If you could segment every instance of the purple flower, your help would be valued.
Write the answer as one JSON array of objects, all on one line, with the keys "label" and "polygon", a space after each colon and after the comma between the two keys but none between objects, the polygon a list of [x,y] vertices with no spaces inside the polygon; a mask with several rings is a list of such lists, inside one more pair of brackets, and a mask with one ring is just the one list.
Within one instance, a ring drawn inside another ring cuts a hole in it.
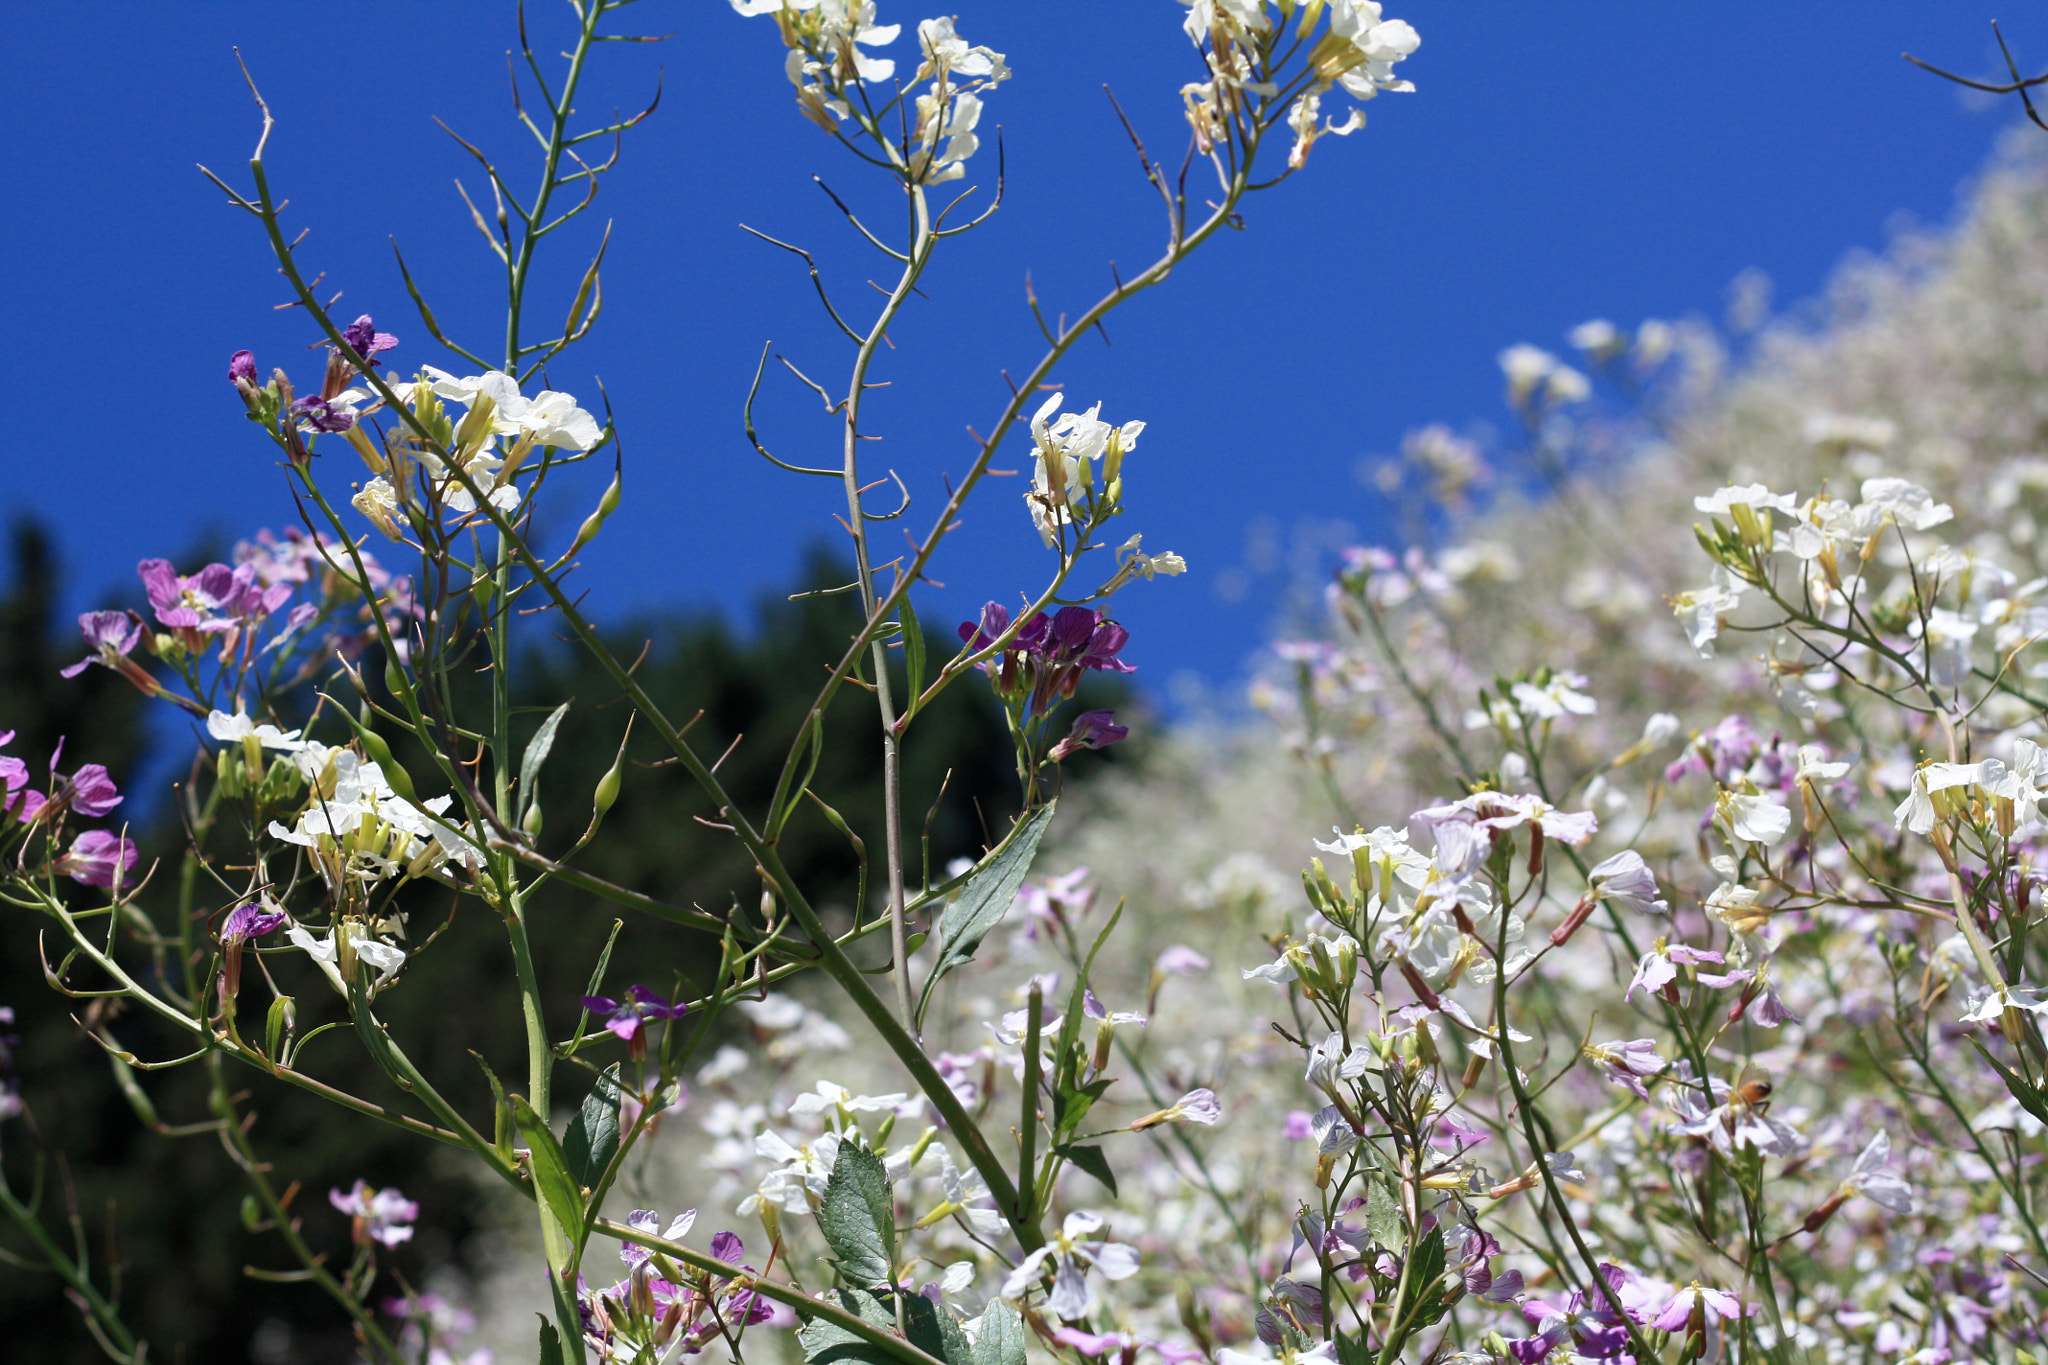
[{"label": "purple flower", "polygon": [[[38,793],[22,791],[29,779],[28,767],[24,760],[11,755],[0,755],[0,818],[14,814],[18,805],[23,806],[19,816],[24,823],[42,803]],[[15,731],[0,732],[0,747],[12,741]]]},{"label": "purple flower", "polygon": [[[223,652],[232,649],[244,628],[252,628],[288,600],[293,591],[289,583],[261,584],[255,564],[245,562],[234,568],[215,562],[191,576],[180,576],[167,560],[153,559],[140,562],[138,570],[158,622],[184,633],[184,644],[193,650],[201,647],[201,635],[221,635]],[[147,674],[114,664],[140,686],[154,686]]]},{"label": "purple flower", "polygon": [[1077,717],[1068,736],[1057,743],[1050,752],[1051,761],[1058,762],[1081,749],[1100,749],[1121,741],[1128,735],[1128,727],[1114,724],[1114,711],[1107,709],[1086,711]]},{"label": "purple flower", "polygon": [[219,940],[224,951],[224,962],[221,980],[221,994],[223,1001],[232,1001],[238,995],[242,949],[247,941],[275,931],[286,923],[288,917],[282,912],[265,910],[261,902],[253,901],[235,908],[228,916],[219,932]]},{"label": "purple flower", "polygon": [[1689,1287],[1676,1291],[1649,1325],[1661,1331],[1673,1332],[1685,1329],[1697,1310],[1703,1325],[1709,1315],[1732,1321],[1744,1314],[1743,1306],[1735,1296],[1723,1290],[1705,1287],[1694,1281]]},{"label": "purple flower", "polygon": [[710,1254],[713,1258],[731,1264],[740,1264],[740,1258],[745,1254],[743,1241],[738,1235],[728,1230],[723,1230],[713,1235],[709,1245]]},{"label": "purple flower", "polygon": [[253,352],[248,350],[239,350],[231,356],[228,373],[230,381],[239,385],[244,382],[253,383],[257,372]]},{"label": "purple flower", "polygon": [[291,406],[291,414],[299,419],[301,431],[311,433],[337,433],[347,431],[356,421],[354,414],[321,398],[309,395],[298,399]]},{"label": "purple flower", "polygon": [[353,1219],[352,1236],[359,1246],[373,1240],[387,1247],[394,1247],[412,1238],[415,1229],[410,1225],[418,1218],[419,1210],[417,1203],[405,1199],[397,1188],[371,1189],[363,1179],[358,1179],[347,1194],[336,1188],[330,1190],[330,1202],[335,1208]]},{"label": "purple flower", "polygon": [[343,330],[343,338],[359,358],[375,366],[374,355],[399,345],[398,339],[392,334],[376,332],[370,315],[363,314]]},{"label": "purple flower", "polygon": [[1286,1115],[1283,1125],[1283,1136],[1290,1141],[1297,1141],[1309,1138],[1312,1134],[1313,1115],[1309,1111],[1293,1110]]},{"label": "purple flower", "polygon": [[82,833],[75,839],[69,851],[55,863],[55,871],[67,875],[80,884],[110,889],[137,866],[139,855],[134,844],[125,838],[104,830],[91,830]]},{"label": "purple flower", "polygon": [[671,1005],[647,988],[637,984],[628,988],[622,1000],[593,996],[585,996],[580,999],[584,1009],[607,1017],[604,1027],[627,1043],[631,1060],[639,1061],[646,1053],[646,1025],[649,1021],[674,1019],[681,1016],[688,1006],[681,1004]]},{"label": "purple flower", "polygon": [[1139,1337],[1114,1332],[1098,1334],[1090,1333],[1071,1327],[1063,1327],[1053,1334],[1053,1341],[1072,1347],[1085,1357],[1101,1357],[1118,1354],[1129,1360],[1140,1347],[1150,1343]]},{"label": "purple flower", "polygon": [[81,632],[92,653],[85,658],[61,670],[61,677],[75,678],[88,667],[96,663],[127,673],[139,671],[139,666],[130,663],[123,667],[124,657],[131,652],[141,635],[141,621],[131,613],[119,611],[98,611],[83,613],[78,619]]},{"label": "purple flower", "polygon": [[[668,1241],[677,1242],[688,1233],[696,1218],[696,1209],[691,1209],[676,1217],[665,1232],[660,1231],[661,1226],[658,1213],[653,1210],[633,1210],[626,1221],[637,1230],[652,1236],[658,1234]],[[648,1248],[632,1243],[621,1243],[619,1254],[622,1262],[636,1270],[648,1263],[653,1253]]]},{"label": "purple flower", "polygon": [[96,818],[108,814],[124,800],[104,765],[98,764],[81,765],[69,779],[53,779],[50,803],[61,802],[82,816]]}]

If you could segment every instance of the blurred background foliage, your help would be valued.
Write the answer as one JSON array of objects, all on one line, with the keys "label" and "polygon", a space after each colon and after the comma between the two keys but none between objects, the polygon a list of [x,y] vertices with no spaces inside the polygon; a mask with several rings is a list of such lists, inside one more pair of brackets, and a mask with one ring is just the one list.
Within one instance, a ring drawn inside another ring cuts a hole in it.
[{"label": "blurred background foliage", "polygon": [[[312,1287],[252,1279],[243,1267],[284,1263],[281,1250],[244,1231],[237,1212],[247,1187],[213,1134],[172,1139],[151,1131],[121,1093],[109,1061],[80,1025],[96,1027],[142,1060],[166,1060],[188,1049],[157,1021],[63,998],[48,988],[33,926],[15,916],[0,931],[0,1003],[15,1009],[13,1061],[49,1163],[45,1200],[74,1201],[94,1263],[126,1266],[126,1318],[164,1360],[346,1361],[356,1354],[345,1322]],[[857,622],[852,595],[817,591],[847,584],[851,571],[818,548],[793,592],[762,597],[750,632],[712,616],[666,615],[619,624],[608,632],[617,655],[643,658],[637,673],[660,706],[714,754],[737,742],[719,771],[745,809],[762,808],[830,660],[841,654]],[[185,718],[146,714],[142,697],[109,669],[58,677],[81,652],[74,627],[54,611],[64,592],[46,533],[33,522],[13,527],[11,584],[0,602],[0,727],[37,773],[61,740],[67,767],[102,761],[122,785],[145,865],[161,860],[143,899],[160,910],[175,897],[176,861],[184,846],[176,801],[159,788],[181,776],[200,736]],[[372,1122],[341,1122],[332,1106],[249,1070],[235,1075],[258,1119],[251,1136],[280,1187],[294,1183],[307,1237],[345,1261],[348,1221],[327,1203],[329,1187],[396,1185],[430,1211],[417,1239],[383,1261],[416,1284],[432,1267],[468,1268],[490,1226],[474,1181],[424,1142]],[[379,1014],[439,1090],[475,1116],[490,1111],[479,1056],[505,1078],[524,1076],[524,1049],[511,958],[500,926],[471,911],[455,916],[432,885],[415,885],[405,906],[413,955],[401,985],[380,997]],[[714,912],[758,902],[760,881],[686,771],[661,764],[659,745],[643,726],[631,739],[622,793],[578,868],[629,890]],[[977,678],[964,679],[923,712],[904,745],[907,837],[929,828],[933,874],[999,836],[1018,809],[1018,785],[1001,708]],[[535,896],[528,929],[551,1004],[550,1034],[567,1036],[613,920],[625,919],[602,987],[613,996],[640,982],[669,997],[698,994],[716,963],[717,941],[554,883]],[[543,852],[561,854],[589,821],[592,791],[617,754],[626,713],[589,657],[549,636],[545,614],[526,622],[525,659],[513,682],[530,731],[561,700],[572,702],[542,776]],[[814,789],[877,855],[883,846],[879,752],[867,693],[848,686],[831,705]],[[0,1335],[9,1361],[66,1361],[88,1346],[56,1277],[14,1269],[0,1275]],[[782,847],[790,868],[834,923],[851,925],[861,860],[814,808],[792,821]],[[306,1069],[352,1094],[403,1107],[404,1099],[341,1032],[308,1048]],[[173,1068],[143,1078],[163,1124],[207,1120],[204,1073]],[[27,1128],[12,1124],[1,1159],[17,1191],[30,1187],[38,1160]],[[1137,758],[1136,742],[1069,761],[1070,780]],[[343,1010],[324,992],[299,994],[299,1035]],[[1083,689],[1080,706],[1130,707],[1136,694],[1113,679]],[[260,1033],[267,996],[249,976],[242,994],[242,1026]],[[558,1070],[559,1105],[575,1104],[586,1086],[580,1069]],[[959,644],[949,630],[928,628],[928,655],[948,658]],[[398,743],[395,756],[415,775],[432,773],[426,758]],[[12,1228],[0,1232],[0,1252],[26,1252]],[[232,864],[243,850],[222,845],[211,856]]]}]

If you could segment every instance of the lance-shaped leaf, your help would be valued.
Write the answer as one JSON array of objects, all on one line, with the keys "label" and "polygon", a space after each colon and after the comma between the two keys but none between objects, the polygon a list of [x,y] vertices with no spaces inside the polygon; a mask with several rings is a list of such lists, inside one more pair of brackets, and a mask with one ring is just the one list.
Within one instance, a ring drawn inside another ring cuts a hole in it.
[{"label": "lance-shaped leaf", "polygon": [[618,1077],[619,1067],[615,1063],[599,1076],[566,1132],[563,1147],[568,1173],[578,1186],[589,1188],[596,1186],[619,1147],[621,1090]]},{"label": "lance-shaped leaf", "polygon": [[569,708],[569,703],[565,702],[554,710],[541,724],[524,751],[520,764],[518,794],[518,803],[522,819],[535,796],[535,784],[541,768],[550,753],[558,729]]},{"label": "lance-shaped leaf", "polygon": [[883,1160],[868,1147],[849,1142],[840,1146],[818,1214],[820,1228],[837,1261],[840,1275],[850,1284],[865,1289],[892,1284],[895,1253],[894,1205]]},{"label": "lance-shaped leaf", "polygon": [[1030,812],[996,856],[969,879],[956,898],[942,910],[936,928],[937,956],[916,1010],[920,1026],[936,985],[944,976],[972,956],[988,933],[997,926],[1012,906],[1054,812],[1054,802]]},{"label": "lance-shaped leaf", "polygon": [[511,1100],[517,1126],[529,1147],[529,1158],[537,1192],[544,1246],[549,1266],[557,1277],[573,1273],[583,1224],[582,1194],[569,1174],[563,1152],[546,1123],[524,1097],[514,1095]]}]

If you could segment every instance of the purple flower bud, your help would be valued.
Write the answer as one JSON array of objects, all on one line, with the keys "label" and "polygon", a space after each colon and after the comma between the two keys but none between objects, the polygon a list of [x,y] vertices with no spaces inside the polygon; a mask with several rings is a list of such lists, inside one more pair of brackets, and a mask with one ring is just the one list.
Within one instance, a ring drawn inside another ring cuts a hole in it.
[{"label": "purple flower bud", "polygon": [[1082,749],[1100,749],[1121,741],[1128,735],[1128,727],[1113,724],[1114,711],[1106,709],[1085,712],[1078,716],[1069,735],[1054,746],[1050,757],[1056,762]]},{"label": "purple flower bud", "polygon": [[260,902],[251,902],[238,907],[229,914],[219,933],[220,942],[225,946],[237,946],[248,940],[268,934],[283,926],[287,919],[285,913],[264,910]]},{"label": "purple flower bud", "polygon": [[236,351],[231,357],[228,374],[230,381],[234,383],[248,382],[253,384],[256,374],[256,367],[252,351],[247,350]]},{"label": "purple flower bud", "polygon": [[360,359],[367,360],[379,352],[393,348],[400,343],[394,335],[376,332],[370,314],[360,316],[343,331],[344,340]]}]

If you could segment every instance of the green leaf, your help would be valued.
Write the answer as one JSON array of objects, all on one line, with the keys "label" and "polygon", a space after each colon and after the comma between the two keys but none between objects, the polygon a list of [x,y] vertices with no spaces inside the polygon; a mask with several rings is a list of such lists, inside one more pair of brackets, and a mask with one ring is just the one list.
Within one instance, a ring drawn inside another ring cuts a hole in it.
[{"label": "green leaf", "polygon": [[910,600],[910,594],[906,591],[898,604],[903,635],[906,667],[907,695],[904,709],[906,714],[914,713],[917,701],[922,692],[926,661],[924,636]]},{"label": "green leaf", "polygon": [[919,1003],[917,1017],[921,1023],[936,984],[946,974],[973,956],[982,941],[1009,911],[1053,815],[1056,803],[1049,803],[1029,813],[998,854],[970,877],[956,898],[942,909],[935,931],[938,942],[937,956]]},{"label": "green leaf", "polygon": [[563,1147],[567,1172],[579,1187],[595,1188],[619,1148],[621,1089],[618,1078],[619,1066],[614,1064],[599,1076],[566,1132]]},{"label": "green leaf", "polygon": [[952,1365],[974,1365],[974,1349],[957,1321],[941,1307],[919,1293],[903,1296],[902,1302],[909,1341],[923,1351]]},{"label": "green leaf", "polygon": [[553,1323],[542,1317],[539,1332],[540,1365],[565,1365],[559,1335]]},{"label": "green leaf", "polygon": [[564,1154],[546,1123],[522,1095],[510,1098],[516,1123],[530,1150],[530,1163],[537,1189],[544,1246],[550,1268],[559,1276],[575,1265],[582,1232],[583,1212],[581,1192],[569,1174]]},{"label": "green leaf", "polygon": [[534,784],[541,768],[552,748],[558,727],[569,709],[569,703],[565,702],[554,710],[540,725],[524,752],[520,766],[518,801],[522,820],[534,797]]},{"label": "green leaf", "polygon": [[1025,1349],[1022,1319],[1017,1310],[1005,1301],[995,1300],[990,1303],[982,1316],[980,1333],[974,1347],[974,1365],[1025,1365]]},{"label": "green leaf", "polygon": [[[798,1339],[809,1365],[897,1365],[896,1359],[876,1345],[830,1321],[813,1318],[798,1331]],[[896,1326],[893,1313],[876,1295],[863,1290],[840,1289],[834,1292],[838,1307],[892,1333]]]},{"label": "green leaf", "polygon": [[849,1283],[865,1289],[892,1283],[895,1252],[894,1206],[884,1162],[871,1149],[850,1141],[840,1147],[818,1214],[819,1226],[838,1263],[839,1274]]},{"label": "green leaf", "polygon": [[1366,1341],[1362,1333],[1354,1336],[1338,1331],[1334,1335],[1338,1365],[1374,1365],[1375,1353]]},{"label": "green leaf", "polygon": [[1077,1145],[1070,1144],[1054,1148],[1055,1152],[1105,1186],[1113,1198],[1117,1196],[1117,1183],[1102,1148],[1097,1144]]},{"label": "green leaf", "polygon": [[1369,1188],[1366,1210],[1367,1228],[1375,1243],[1385,1250],[1399,1252],[1405,1245],[1405,1237],[1398,1208],[1387,1183],[1380,1179],[1373,1179]]},{"label": "green leaf", "polygon": [[1404,1268],[1405,1293],[1394,1317],[1397,1322],[1408,1321],[1411,1334],[1433,1324],[1447,1311],[1448,1305],[1443,1302],[1443,1283],[1446,1261],[1442,1231],[1440,1227],[1433,1230],[1419,1242],[1409,1266]]}]

